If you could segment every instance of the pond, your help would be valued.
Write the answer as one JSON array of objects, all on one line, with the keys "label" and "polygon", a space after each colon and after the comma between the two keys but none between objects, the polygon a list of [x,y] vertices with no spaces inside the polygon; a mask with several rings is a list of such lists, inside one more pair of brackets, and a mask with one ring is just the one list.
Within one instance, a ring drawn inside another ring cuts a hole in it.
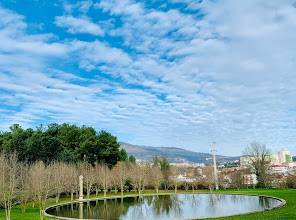
[{"label": "pond", "polygon": [[260,196],[234,195],[224,194],[173,194],[171,195],[150,195],[138,197],[133,197],[115,198],[103,200],[94,200],[82,203],[73,203],[52,207],[46,210],[46,213],[50,215],[69,218],[84,219],[116,219],[120,220],[149,219],[165,220],[178,219],[191,219],[206,218],[244,214],[252,212],[262,211],[281,206],[283,202],[275,198]]}]

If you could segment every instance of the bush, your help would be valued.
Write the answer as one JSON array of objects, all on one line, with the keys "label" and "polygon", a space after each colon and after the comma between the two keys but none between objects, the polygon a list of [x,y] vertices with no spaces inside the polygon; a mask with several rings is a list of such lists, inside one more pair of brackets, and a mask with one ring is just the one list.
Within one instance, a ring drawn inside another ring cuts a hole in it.
[{"label": "bush", "polygon": [[287,177],[286,181],[286,185],[288,188],[292,188],[296,189],[296,176],[292,176],[292,175],[288,177]]}]

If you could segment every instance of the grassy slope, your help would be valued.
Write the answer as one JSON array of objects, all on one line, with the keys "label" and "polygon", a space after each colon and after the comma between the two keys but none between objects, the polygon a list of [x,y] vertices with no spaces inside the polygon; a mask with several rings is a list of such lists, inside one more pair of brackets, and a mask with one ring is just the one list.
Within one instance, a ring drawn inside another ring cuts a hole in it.
[{"label": "grassy slope", "polygon": [[[296,219],[296,190],[289,189],[265,190],[257,190],[250,189],[246,190],[240,190],[238,191],[234,190],[230,190],[220,191],[220,193],[235,193],[250,194],[267,195],[281,198],[286,200],[287,204],[286,206],[281,208],[263,212],[248,215],[238,216],[223,218],[219,218],[219,220],[248,220],[260,219],[279,220],[283,220]],[[30,207],[29,207],[24,214],[19,207],[15,207],[12,211],[12,220],[39,220],[39,209]],[[5,219],[3,210],[0,213],[0,220]],[[64,198],[59,202],[64,202],[68,201],[68,198]],[[48,205],[54,204],[53,200],[51,200]],[[206,191],[198,191],[201,192],[208,192]]]}]

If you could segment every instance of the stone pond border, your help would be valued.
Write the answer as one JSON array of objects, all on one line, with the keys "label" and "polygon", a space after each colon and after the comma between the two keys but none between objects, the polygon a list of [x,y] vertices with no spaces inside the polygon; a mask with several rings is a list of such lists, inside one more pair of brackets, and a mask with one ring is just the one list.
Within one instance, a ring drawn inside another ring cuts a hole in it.
[{"label": "stone pond border", "polygon": [[[276,197],[265,195],[252,194],[234,193],[227,193],[211,192],[213,193],[207,192],[201,192],[203,193],[198,192],[194,193],[192,192],[188,193],[181,192],[176,194],[212,194],[230,195],[234,195],[255,196],[263,196],[263,197],[275,199],[280,201],[281,203],[280,205],[267,209],[263,211],[257,211],[247,212],[242,214],[234,215],[218,216],[210,219],[215,219],[227,217],[233,217],[237,216],[246,215],[257,213],[260,213],[268,211],[275,209],[278,209],[284,207],[287,203],[284,199]],[[73,203],[80,203],[78,202],[80,201],[76,200],[75,201],[62,203],[50,206],[46,208],[44,212],[44,216],[47,217],[54,219],[67,220],[104,220],[102,219],[86,219],[72,218],[56,216],[47,213],[46,211],[49,209],[66,205]],[[100,198],[83,199],[82,202],[88,202],[92,201],[109,199],[122,198],[133,197],[137,197],[140,195],[136,194],[130,194],[132,195],[116,196],[109,196],[105,198],[100,197]],[[172,195],[176,193],[173,192],[170,192],[166,193],[161,193],[155,194],[157,193],[145,194],[141,195],[141,196],[145,196],[166,195]],[[197,218],[200,219],[209,219],[207,218]]]}]

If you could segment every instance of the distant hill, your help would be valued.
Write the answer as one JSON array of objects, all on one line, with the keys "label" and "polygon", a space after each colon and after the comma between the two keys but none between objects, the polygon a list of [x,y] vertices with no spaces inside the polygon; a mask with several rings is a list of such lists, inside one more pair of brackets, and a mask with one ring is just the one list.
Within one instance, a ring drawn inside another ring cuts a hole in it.
[{"label": "distant hill", "polygon": [[[171,147],[154,147],[148,146],[134,145],[126,143],[121,142],[121,147],[125,149],[128,153],[129,155],[133,155],[139,160],[146,160],[144,161],[150,160],[155,156],[161,156],[165,157],[172,163],[181,163],[185,162],[192,163],[203,163],[207,164],[212,163],[212,155],[208,153],[203,153],[186,150],[181,148]],[[217,162],[221,163],[232,162],[240,158],[238,157],[233,157],[227,156],[217,155]]]}]

